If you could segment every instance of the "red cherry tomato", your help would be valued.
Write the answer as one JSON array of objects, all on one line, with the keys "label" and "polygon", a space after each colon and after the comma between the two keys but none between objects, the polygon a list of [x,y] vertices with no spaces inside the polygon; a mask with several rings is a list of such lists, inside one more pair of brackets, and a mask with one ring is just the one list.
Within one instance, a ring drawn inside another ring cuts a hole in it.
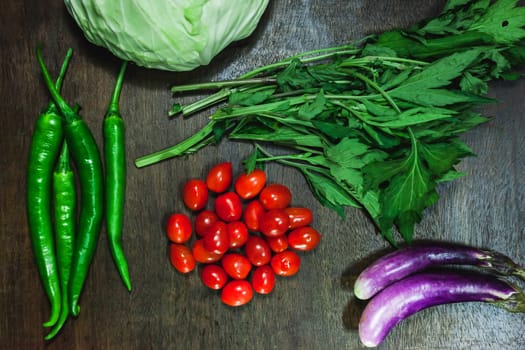
[{"label": "red cherry tomato", "polygon": [[223,256],[221,260],[222,266],[227,274],[234,279],[241,280],[246,278],[250,272],[252,267],[250,262],[244,255],[237,253],[228,253]]},{"label": "red cherry tomato", "polygon": [[294,207],[288,207],[284,209],[289,217],[289,229],[293,229],[304,226],[310,225],[313,219],[312,211],[308,208]]},{"label": "red cherry tomato", "polygon": [[177,244],[173,243],[169,245],[169,255],[170,261],[173,267],[182,273],[187,273],[191,271],[195,268],[196,263],[191,251],[188,247],[182,244]]},{"label": "red cherry tomato", "polygon": [[200,263],[204,263],[204,264],[216,262],[220,260],[222,256],[221,254],[217,254],[209,251],[205,249],[203,242],[203,239],[199,239],[194,241],[194,243],[192,247],[192,253],[196,261]]},{"label": "red cherry tomato", "polygon": [[201,237],[205,235],[207,231],[215,222],[219,220],[215,212],[211,210],[204,210],[199,212],[196,216],[194,220],[194,225],[196,234]]},{"label": "red cherry tomato", "polygon": [[257,267],[254,271],[252,275],[251,281],[254,291],[260,294],[268,294],[274,289],[276,277],[275,279],[275,274],[270,265],[265,265],[263,266]]},{"label": "red cherry tomato", "polygon": [[222,290],[221,295],[221,299],[224,304],[234,307],[240,306],[246,304],[252,300],[253,296],[253,290],[250,282],[243,280],[232,280],[226,284]]},{"label": "red cherry tomato", "polygon": [[280,209],[272,209],[262,214],[259,219],[259,229],[265,236],[272,237],[276,237],[285,234],[288,229],[289,225],[289,216],[284,210]]},{"label": "red cherry tomato", "polygon": [[227,230],[230,244],[230,248],[237,248],[241,247],[245,244],[248,239],[249,234],[246,225],[241,221],[235,221],[227,224]]},{"label": "red cherry tomato", "polygon": [[277,253],[280,252],[285,251],[288,247],[288,240],[286,235],[280,235],[282,236],[274,237],[265,237],[266,240],[272,251]]},{"label": "red cherry tomato", "polygon": [[269,263],[271,258],[271,250],[266,240],[259,236],[251,235],[248,239],[244,247],[244,251],[248,260],[255,266],[261,266]]},{"label": "red cherry tomato", "polygon": [[226,223],[220,221],[216,221],[208,230],[203,239],[203,244],[205,249],[210,252],[221,255],[225,253],[229,249],[230,245],[229,236]]},{"label": "red cherry tomato", "polygon": [[299,271],[301,262],[299,256],[295,252],[288,250],[281,252],[274,255],[271,260],[271,266],[273,270],[277,275],[285,277],[291,276],[295,274]]},{"label": "red cherry tomato", "polygon": [[218,217],[222,220],[227,222],[238,221],[242,216],[242,203],[240,197],[234,192],[227,192],[218,196],[215,200],[215,211]]},{"label": "red cherry tomato", "polygon": [[283,209],[287,207],[290,203],[292,198],[291,192],[287,186],[280,184],[270,184],[263,188],[259,196],[259,199],[263,205],[264,208],[268,210],[273,209]]},{"label": "red cherry tomato", "polygon": [[256,197],[266,184],[266,174],[263,170],[259,169],[254,169],[253,171],[247,174],[245,172],[238,176],[234,183],[234,187],[236,192],[241,198],[246,199],[250,199]]},{"label": "red cherry tomato", "polygon": [[175,213],[170,215],[167,221],[166,226],[166,231],[168,239],[172,242],[177,243],[184,243],[190,239],[192,232],[191,220],[187,215],[180,213]]},{"label": "red cherry tomato", "polygon": [[190,179],[184,184],[182,193],[183,195],[183,200],[185,204],[190,210],[197,211],[205,207],[207,203],[209,194],[208,193],[208,189],[205,182],[199,179]]},{"label": "red cherry tomato", "polygon": [[259,231],[259,219],[261,215],[265,212],[265,210],[260,201],[256,200],[251,200],[246,206],[244,211],[243,220],[249,230],[255,231]]},{"label": "red cherry tomato", "polygon": [[232,162],[225,162],[217,164],[211,168],[207,175],[206,179],[206,183],[209,190],[216,193],[221,193],[226,191],[230,187],[232,180]]},{"label": "red cherry tomato", "polygon": [[300,227],[293,230],[288,234],[288,241],[290,247],[296,250],[305,251],[309,251],[315,248],[319,243],[321,238],[321,234],[313,228],[309,226],[303,226],[305,227]]},{"label": "red cherry tomato", "polygon": [[201,271],[200,277],[204,285],[211,289],[215,290],[219,290],[224,287],[228,280],[228,276],[222,267],[218,265],[214,264],[210,264],[204,266]]}]

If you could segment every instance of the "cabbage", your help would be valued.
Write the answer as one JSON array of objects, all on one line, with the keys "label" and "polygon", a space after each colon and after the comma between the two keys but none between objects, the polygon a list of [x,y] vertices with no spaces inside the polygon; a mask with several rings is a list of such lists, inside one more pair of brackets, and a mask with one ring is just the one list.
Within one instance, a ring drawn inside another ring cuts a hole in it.
[{"label": "cabbage", "polygon": [[248,37],[253,32],[266,8],[269,0],[65,0],[66,8],[83,32],[86,38],[95,45],[104,47],[123,60],[131,61],[142,67],[174,71],[188,71],[202,65],[206,65],[221,51],[232,42]]}]

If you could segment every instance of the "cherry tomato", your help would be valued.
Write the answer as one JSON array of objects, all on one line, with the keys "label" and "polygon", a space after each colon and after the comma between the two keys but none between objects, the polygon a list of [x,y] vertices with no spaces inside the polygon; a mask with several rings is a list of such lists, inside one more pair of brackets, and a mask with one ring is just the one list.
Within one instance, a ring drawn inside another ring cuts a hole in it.
[{"label": "cherry tomato", "polygon": [[242,203],[240,197],[234,192],[227,192],[218,196],[215,200],[215,211],[218,217],[222,220],[227,222],[238,221],[242,216]]},{"label": "cherry tomato", "polygon": [[287,249],[288,247],[288,240],[286,235],[280,235],[282,236],[274,237],[265,237],[266,240],[271,250],[276,253],[281,252]]},{"label": "cherry tomato", "polygon": [[269,263],[271,258],[271,250],[266,240],[259,236],[255,235],[251,235],[248,239],[244,247],[244,251],[248,260],[255,266],[261,266]]},{"label": "cherry tomato", "polygon": [[208,189],[205,182],[199,179],[190,179],[184,184],[182,193],[183,195],[183,201],[190,210],[197,211],[205,207],[207,203],[209,194],[208,193]]},{"label": "cherry tomato", "polygon": [[232,280],[225,285],[221,292],[221,299],[224,304],[234,307],[243,305],[248,303],[253,297],[253,290],[250,282],[243,280]]},{"label": "cherry tomato", "polygon": [[184,243],[190,239],[192,232],[191,220],[187,215],[180,213],[175,213],[170,215],[167,221],[166,226],[166,231],[168,239],[172,242],[177,243]]},{"label": "cherry tomato", "polygon": [[221,255],[225,253],[229,249],[230,245],[229,236],[226,223],[220,221],[216,221],[208,230],[203,239],[203,244],[205,249],[210,252]]},{"label": "cherry tomato", "polygon": [[205,249],[203,242],[203,239],[199,239],[194,241],[194,243],[192,247],[192,253],[196,261],[200,263],[206,263],[204,264],[216,262],[220,260],[222,256],[221,254],[217,254],[209,251]]},{"label": "cherry tomato", "polygon": [[186,245],[173,243],[169,245],[169,255],[170,261],[173,267],[182,273],[187,273],[191,271],[195,268],[196,263],[191,251]]},{"label": "cherry tomato", "polygon": [[276,237],[285,234],[288,229],[289,225],[289,216],[284,210],[280,209],[272,209],[262,214],[259,219],[259,229],[265,236],[272,237]]},{"label": "cherry tomato", "polygon": [[248,174],[245,172],[238,176],[234,183],[234,187],[236,192],[241,198],[246,199],[250,199],[256,197],[264,187],[266,183],[266,174],[263,170],[259,169],[255,169]]},{"label": "cherry tomato", "polygon": [[234,279],[240,280],[246,278],[250,272],[252,267],[250,262],[244,255],[237,253],[229,253],[222,256],[221,262],[222,266],[227,274]]},{"label": "cherry tomato", "polygon": [[208,173],[206,179],[206,183],[209,190],[216,193],[221,193],[226,191],[229,187],[232,181],[232,162],[223,162],[225,163],[220,163],[212,167]]},{"label": "cherry tomato", "polygon": [[289,217],[289,229],[293,229],[311,224],[313,217],[312,211],[308,208],[294,207],[288,207],[284,209]]},{"label": "cherry tomato", "polygon": [[205,235],[207,231],[215,222],[219,220],[215,212],[211,210],[204,210],[199,212],[196,216],[194,220],[194,225],[196,234],[201,237]]},{"label": "cherry tomato", "polygon": [[249,234],[246,225],[241,221],[234,221],[227,224],[227,230],[229,238],[230,248],[237,248],[241,247],[245,244],[248,239]]},{"label": "cherry tomato", "polygon": [[299,256],[295,252],[288,250],[281,252],[274,255],[271,260],[271,266],[273,270],[277,275],[285,277],[291,276],[295,274],[299,271],[301,261]]},{"label": "cherry tomato", "polygon": [[251,200],[246,206],[244,211],[243,220],[249,230],[255,231],[259,231],[259,219],[261,215],[266,211],[259,200]]},{"label": "cherry tomato", "polygon": [[275,285],[275,274],[270,265],[266,265],[258,267],[254,270],[252,276],[251,281],[254,291],[260,294],[269,294],[273,289]]},{"label": "cherry tomato", "polygon": [[305,227],[300,227],[293,230],[288,234],[288,238],[289,246],[294,249],[302,251],[309,251],[313,249],[318,245],[321,238],[321,234],[313,228],[309,226],[303,226]]},{"label": "cherry tomato", "polygon": [[211,289],[215,290],[219,290],[224,287],[228,280],[228,276],[222,267],[218,265],[214,264],[210,264],[204,266],[201,271],[200,277],[204,285]]},{"label": "cherry tomato", "polygon": [[260,192],[259,199],[263,205],[264,208],[268,210],[273,209],[284,209],[290,204],[292,196],[289,188],[284,185],[280,184],[269,184]]}]

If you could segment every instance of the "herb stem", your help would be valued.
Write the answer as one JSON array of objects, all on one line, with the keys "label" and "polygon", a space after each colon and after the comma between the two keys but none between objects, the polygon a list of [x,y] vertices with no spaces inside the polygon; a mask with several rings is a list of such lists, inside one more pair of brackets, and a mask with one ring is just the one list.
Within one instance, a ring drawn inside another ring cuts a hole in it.
[{"label": "herb stem", "polygon": [[202,128],[196,133],[177,144],[173,146],[148,155],[135,159],[135,165],[139,168],[147,166],[172,157],[178,156],[203,147],[213,141],[213,132],[216,121],[211,120]]},{"label": "herb stem", "polygon": [[362,66],[363,64],[367,64],[372,61],[379,61],[383,63],[385,62],[406,63],[412,65],[416,65],[425,66],[431,64],[428,62],[406,58],[399,57],[383,56],[369,56],[365,56],[358,58],[351,58],[347,59],[340,63],[340,67]]},{"label": "herb stem", "polygon": [[276,79],[267,77],[269,78],[245,79],[228,80],[189,84],[185,85],[175,86],[171,88],[171,92],[178,93],[183,92],[187,92],[199,90],[221,89],[222,88],[235,87],[247,85],[272,84],[276,82]]},{"label": "herb stem", "polygon": [[273,69],[278,69],[284,67],[288,65],[294,60],[298,60],[303,63],[310,63],[319,61],[341,55],[349,55],[358,54],[362,50],[353,45],[345,45],[343,46],[335,47],[309,51],[287,58],[281,61],[258,68],[246,73],[239,78],[242,79],[250,78],[256,76]]},{"label": "herb stem", "polygon": [[401,111],[397,105],[394,101],[388,94],[387,92],[382,89],[379,85],[367,77],[357,72],[351,72],[349,73],[353,75],[357,78],[361,80],[369,85],[379,92],[392,107],[394,108],[397,113],[401,113]]}]

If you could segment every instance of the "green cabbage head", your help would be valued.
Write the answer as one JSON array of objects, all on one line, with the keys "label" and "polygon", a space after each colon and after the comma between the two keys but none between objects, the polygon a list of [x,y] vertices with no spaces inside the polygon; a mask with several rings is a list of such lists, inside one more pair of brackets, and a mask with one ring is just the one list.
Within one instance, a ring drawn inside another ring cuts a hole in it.
[{"label": "green cabbage head", "polygon": [[119,58],[133,62],[140,66],[171,71],[188,71],[202,65],[206,65],[221,51],[232,42],[248,37],[255,29],[270,0],[64,0],[68,11],[82,30],[86,38],[92,43],[106,48]]}]

